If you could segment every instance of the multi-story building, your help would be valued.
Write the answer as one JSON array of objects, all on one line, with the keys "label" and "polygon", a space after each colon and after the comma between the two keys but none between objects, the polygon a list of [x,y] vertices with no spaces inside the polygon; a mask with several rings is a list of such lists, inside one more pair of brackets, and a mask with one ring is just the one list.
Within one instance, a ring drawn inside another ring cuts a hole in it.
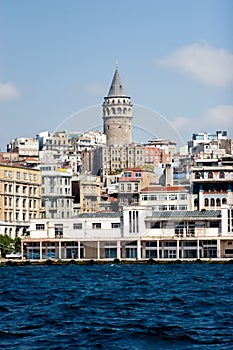
[{"label": "multi-story building", "polygon": [[150,186],[142,189],[140,193],[140,199],[139,203],[141,206],[145,206],[154,210],[159,211],[179,211],[190,210],[191,206],[191,202],[190,189],[185,186]]},{"label": "multi-story building", "polygon": [[22,254],[25,258],[34,259],[46,259],[50,258],[61,259],[128,259],[156,259],[160,260],[167,259],[171,260],[184,259],[188,260],[203,259],[233,259],[233,211],[232,206],[223,206],[221,210],[201,211],[156,211],[143,207],[136,206],[123,208],[122,212],[112,212],[84,213],[69,219],[50,219],[32,220],[30,227],[30,238],[25,237],[22,242]]},{"label": "multi-story building", "polygon": [[79,177],[80,183],[80,213],[89,212],[94,212],[99,210],[100,194],[100,177],[96,176],[87,175],[83,175]]},{"label": "multi-story building", "polygon": [[222,205],[227,204],[233,204],[233,169],[232,165],[223,165],[216,160],[211,162],[208,158],[205,162],[203,159],[200,163],[196,162],[196,165],[192,167],[191,177],[191,181],[193,188],[192,208],[194,209],[203,210],[201,209],[211,210],[220,209]]},{"label": "multi-story building", "polygon": [[39,170],[25,167],[17,165],[18,166],[10,165],[0,165],[0,222],[1,220],[0,229],[0,234],[6,234],[13,238],[20,236],[26,233],[29,226],[30,219],[35,218],[40,218],[41,202],[41,174]]},{"label": "multi-story building", "polygon": [[37,139],[31,138],[17,138],[13,140],[7,145],[7,152],[9,152],[18,153],[18,154],[20,158],[25,157],[31,157],[38,158],[39,156],[39,142]]},{"label": "multi-story building", "polygon": [[72,176],[72,172],[70,168],[62,168],[55,164],[51,164],[43,164],[40,166],[42,179],[41,193],[42,197],[42,211],[43,217],[50,218],[67,218],[73,216],[73,206],[72,187],[71,180]]},{"label": "multi-story building", "polygon": [[130,205],[135,205],[139,204],[139,201],[140,193],[144,187],[147,187],[154,180],[154,176],[153,172],[144,171],[143,169],[139,168],[128,168],[123,171],[119,179],[118,197],[119,205],[120,207]]}]

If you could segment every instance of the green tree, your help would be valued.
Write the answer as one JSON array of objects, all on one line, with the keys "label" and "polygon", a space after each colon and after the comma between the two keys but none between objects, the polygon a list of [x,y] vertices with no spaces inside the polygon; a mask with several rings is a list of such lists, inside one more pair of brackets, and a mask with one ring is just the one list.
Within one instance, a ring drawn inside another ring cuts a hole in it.
[{"label": "green tree", "polygon": [[13,252],[20,252],[21,250],[21,238],[19,237],[13,239],[7,235],[0,235],[0,245],[1,255],[4,259],[5,258],[6,254]]},{"label": "green tree", "polygon": [[14,242],[15,252],[21,252],[21,239],[22,238],[18,237],[16,238],[15,238]]},{"label": "green tree", "polygon": [[0,235],[0,240],[1,256],[4,257],[5,257],[7,253],[11,252],[13,248],[12,247],[13,242],[14,242],[12,238],[7,235]]}]

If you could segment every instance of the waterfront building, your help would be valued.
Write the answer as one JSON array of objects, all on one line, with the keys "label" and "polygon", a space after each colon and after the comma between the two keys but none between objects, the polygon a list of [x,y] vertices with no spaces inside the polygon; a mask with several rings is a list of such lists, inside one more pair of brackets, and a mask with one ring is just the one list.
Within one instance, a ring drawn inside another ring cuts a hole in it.
[{"label": "waterfront building", "polygon": [[156,211],[143,207],[125,207],[122,212],[108,212],[84,213],[69,219],[49,219],[31,220],[30,229],[30,237],[24,237],[22,241],[22,253],[26,259],[46,259],[50,258],[61,259],[128,259],[203,259],[216,259],[233,258],[233,207],[225,205],[220,210],[202,211]]},{"label": "waterfront building", "polygon": [[29,219],[39,219],[41,215],[40,211],[41,209],[41,172],[37,169],[33,169],[19,165],[10,165],[0,164],[0,234],[6,234],[13,238],[26,234],[29,227]]}]

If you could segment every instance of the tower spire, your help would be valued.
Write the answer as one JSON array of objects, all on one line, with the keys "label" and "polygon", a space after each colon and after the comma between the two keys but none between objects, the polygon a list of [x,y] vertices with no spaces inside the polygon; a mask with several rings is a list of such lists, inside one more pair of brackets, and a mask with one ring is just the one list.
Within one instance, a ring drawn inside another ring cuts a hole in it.
[{"label": "tower spire", "polygon": [[126,96],[126,94],[121,83],[120,77],[118,69],[118,59],[116,59],[116,68],[112,81],[110,89],[108,95],[108,97],[113,96]]}]

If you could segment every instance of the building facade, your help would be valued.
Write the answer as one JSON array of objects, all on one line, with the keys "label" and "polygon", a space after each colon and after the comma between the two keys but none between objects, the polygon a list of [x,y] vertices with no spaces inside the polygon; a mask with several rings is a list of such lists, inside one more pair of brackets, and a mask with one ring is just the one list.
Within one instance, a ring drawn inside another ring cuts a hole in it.
[{"label": "building facade", "polygon": [[0,222],[1,220],[0,229],[0,234],[6,234],[13,238],[24,235],[29,227],[29,219],[41,218],[41,173],[39,170],[27,168],[22,166],[6,165],[0,165]]},{"label": "building facade", "polygon": [[223,206],[221,210],[205,211],[177,211],[163,212],[137,206],[124,208],[122,212],[114,212],[84,213],[69,219],[60,220],[56,219],[50,220],[31,220],[30,231],[30,238],[24,237],[22,244],[22,254],[25,258],[42,260],[51,258],[58,259],[135,259],[155,259],[162,260],[185,259],[189,260],[202,259],[233,259],[233,206]]}]

